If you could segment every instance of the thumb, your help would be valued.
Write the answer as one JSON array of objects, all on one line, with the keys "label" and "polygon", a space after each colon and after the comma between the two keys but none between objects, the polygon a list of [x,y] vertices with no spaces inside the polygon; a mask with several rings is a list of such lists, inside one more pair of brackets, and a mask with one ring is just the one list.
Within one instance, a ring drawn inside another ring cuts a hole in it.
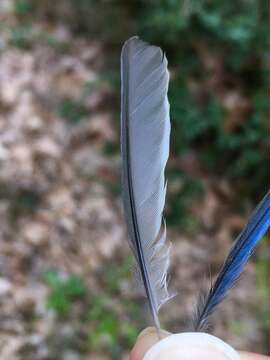
[{"label": "thumb", "polygon": [[145,329],[138,335],[137,341],[132,350],[130,354],[130,360],[142,360],[147,351],[155,344],[161,340],[161,339],[165,338],[170,335],[172,334],[164,330],[160,330],[159,336],[158,336],[156,328],[152,327],[149,327]]}]

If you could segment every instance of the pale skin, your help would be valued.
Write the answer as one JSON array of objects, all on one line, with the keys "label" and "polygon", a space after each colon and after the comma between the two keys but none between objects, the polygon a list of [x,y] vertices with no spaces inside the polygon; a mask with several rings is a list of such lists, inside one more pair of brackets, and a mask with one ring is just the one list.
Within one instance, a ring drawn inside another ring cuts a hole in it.
[{"label": "pale skin", "polygon": [[[159,341],[160,341],[154,328],[147,328],[140,334],[135,345],[134,346],[130,354],[130,359],[128,360],[143,360],[143,358],[147,351],[155,344]],[[252,353],[244,352],[239,352],[241,360],[270,360],[270,357],[262,355]],[[171,334],[167,332],[162,330],[160,334],[161,338],[164,338]]]}]

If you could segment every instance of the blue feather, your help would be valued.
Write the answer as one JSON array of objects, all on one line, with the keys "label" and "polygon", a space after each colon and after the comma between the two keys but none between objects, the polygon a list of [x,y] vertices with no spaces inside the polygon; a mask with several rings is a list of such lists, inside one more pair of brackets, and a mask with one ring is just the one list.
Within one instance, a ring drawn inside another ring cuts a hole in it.
[{"label": "blue feather", "polygon": [[265,235],[270,225],[270,190],[257,207],[251,216],[246,226],[240,234],[233,245],[214,283],[206,296],[201,296],[199,300],[194,321],[193,322],[195,330],[199,331],[205,328],[209,317],[224,298],[229,291],[237,281],[260,239]]}]

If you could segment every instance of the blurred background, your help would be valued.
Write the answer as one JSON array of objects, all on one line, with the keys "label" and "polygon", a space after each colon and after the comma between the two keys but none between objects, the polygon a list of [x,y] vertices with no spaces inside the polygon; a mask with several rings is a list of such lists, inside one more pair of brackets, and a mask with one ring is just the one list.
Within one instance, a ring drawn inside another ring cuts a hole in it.
[{"label": "blurred background", "polygon": [[[150,0],[146,1],[132,0],[1,0],[0,8],[0,359],[81,360],[126,359],[139,331],[151,322],[145,301],[136,294],[131,277],[133,259],[127,244],[120,195],[119,114],[120,93],[119,59],[122,43],[130,36],[136,34],[164,49],[169,60],[171,78],[169,94],[172,126],[171,155],[167,169],[168,185],[166,212],[169,239],[173,242],[171,273],[171,286],[179,295],[160,312],[164,329],[177,332],[186,331],[200,288],[209,286],[209,278],[217,273],[232,242],[243,227],[254,206],[270,187],[270,2],[266,0]],[[269,275],[270,243],[266,235],[248,266],[241,280],[219,309],[213,319],[212,332],[237,348],[270,354],[270,300]]]}]

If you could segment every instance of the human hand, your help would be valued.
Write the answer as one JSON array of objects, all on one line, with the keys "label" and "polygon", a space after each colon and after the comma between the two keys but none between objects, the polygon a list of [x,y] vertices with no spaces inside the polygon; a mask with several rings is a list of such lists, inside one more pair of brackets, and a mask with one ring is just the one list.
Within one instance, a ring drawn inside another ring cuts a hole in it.
[{"label": "human hand", "polygon": [[[150,348],[161,340],[167,337],[171,334],[161,329],[160,336],[161,339],[158,338],[157,333],[155,328],[147,328],[140,334],[134,347],[130,355],[130,360],[143,360],[144,356]],[[214,349],[206,345],[202,352],[204,357],[208,359],[212,356],[216,360],[224,360],[228,358],[223,353],[218,351],[218,349]],[[240,360],[270,360],[270,357],[261,355],[243,352],[239,352]],[[183,350],[183,354],[181,353],[182,360],[187,360],[198,359],[197,354],[194,358],[189,350],[187,354],[187,351],[182,347],[181,351]],[[168,360],[168,353],[165,354],[159,354],[157,360]],[[179,353],[177,353],[177,360],[179,357]],[[173,354],[169,356],[172,359]],[[203,360],[203,358],[199,359]],[[191,348],[194,349],[194,347]]]}]

